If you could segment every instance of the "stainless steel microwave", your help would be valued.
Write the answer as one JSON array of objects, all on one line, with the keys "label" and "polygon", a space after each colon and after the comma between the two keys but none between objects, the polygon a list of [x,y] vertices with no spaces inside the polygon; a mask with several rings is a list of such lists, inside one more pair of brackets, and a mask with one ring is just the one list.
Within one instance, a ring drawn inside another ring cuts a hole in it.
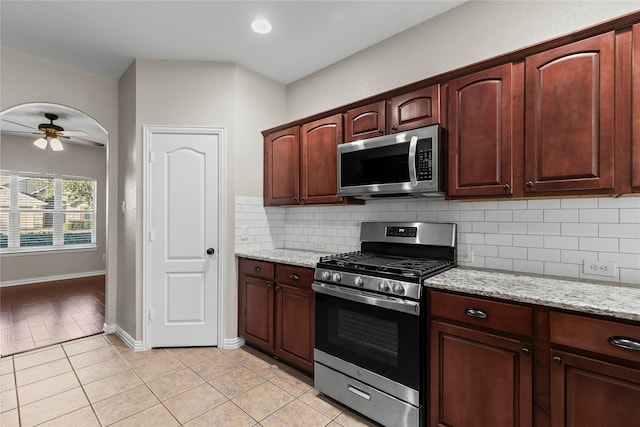
[{"label": "stainless steel microwave", "polygon": [[443,130],[438,124],[403,132],[338,145],[337,153],[338,195],[366,199],[390,197],[444,196],[444,139]]}]

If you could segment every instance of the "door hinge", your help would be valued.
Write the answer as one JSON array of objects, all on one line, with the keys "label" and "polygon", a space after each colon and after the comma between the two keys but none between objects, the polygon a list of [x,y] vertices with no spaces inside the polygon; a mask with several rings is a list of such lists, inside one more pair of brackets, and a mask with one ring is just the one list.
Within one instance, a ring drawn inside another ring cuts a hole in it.
[{"label": "door hinge", "polygon": [[153,231],[149,231],[149,242],[152,242],[153,241],[155,236]]},{"label": "door hinge", "polygon": [[149,321],[152,321],[154,316],[154,312],[153,308],[150,308],[149,311]]},{"label": "door hinge", "polygon": [[149,154],[149,162],[152,163],[154,162],[155,158],[155,153],[152,151],[150,151]]}]

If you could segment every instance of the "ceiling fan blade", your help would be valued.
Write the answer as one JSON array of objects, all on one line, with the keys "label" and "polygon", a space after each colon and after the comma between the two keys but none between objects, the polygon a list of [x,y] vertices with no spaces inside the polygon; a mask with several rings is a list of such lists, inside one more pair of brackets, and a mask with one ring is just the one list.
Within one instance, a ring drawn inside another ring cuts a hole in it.
[{"label": "ceiling fan blade", "polygon": [[1,133],[9,134],[13,134],[22,136],[25,135],[41,135],[39,136],[45,135],[41,132],[31,132],[13,131],[8,131],[6,130]]},{"label": "ceiling fan blade", "polygon": [[88,134],[82,131],[66,130],[67,131],[63,131],[59,132],[60,135],[69,137],[78,137],[87,136]]},{"label": "ceiling fan blade", "polygon": [[74,137],[64,136],[65,142],[69,142],[78,144],[83,145],[89,145],[102,148],[104,144],[94,141],[79,137],[73,136]]},{"label": "ceiling fan blade", "polygon": [[8,123],[10,123],[24,127],[29,129],[36,130],[37,130],[37,128],[19,123],[10,120],[4,119],[1,120]]}]

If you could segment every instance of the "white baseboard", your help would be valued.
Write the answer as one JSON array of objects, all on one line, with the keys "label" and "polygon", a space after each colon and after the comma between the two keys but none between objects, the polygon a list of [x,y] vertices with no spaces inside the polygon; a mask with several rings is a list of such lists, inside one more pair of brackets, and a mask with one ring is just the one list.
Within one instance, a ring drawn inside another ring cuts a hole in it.
[{"label": "white baseboard", "polygon": [[8,281],[4,281],[0,282],[0,287],[16,286],[37,283],[57,281],[81,278],[95,276],[105,275],[107,271],[103,270],[102,271],[84,272],[53,276],[38,277],[23,279]]},{"label": "white baseboard", "polygon": [[103,331],[106,335],[107,334],[115,333],[117,325],[114,324],[110,325],[109,325],[105,323],[103,326]]},{"label": "white baseboard", "polygon": [[237,337],[236,338],[226,339],[224,339],[223,344],[223,348],[226,349],[235,349],[240,347],[245,344],[245,340],[243,338]]},{"label": "white baseboard", "polygon": [[115,325],[114,331],[117,336],[130,348],[135,351],[144,351],[143,342],[134,340],[128,333],[119,326]]}]

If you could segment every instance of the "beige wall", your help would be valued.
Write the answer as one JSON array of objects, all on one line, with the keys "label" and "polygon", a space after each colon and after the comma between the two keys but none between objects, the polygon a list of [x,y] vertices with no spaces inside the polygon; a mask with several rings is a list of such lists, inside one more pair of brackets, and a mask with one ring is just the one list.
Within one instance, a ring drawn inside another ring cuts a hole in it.
[{"label": "beige wall", "polygon": [[[108,302],[115,298],[116,263],[108,260],[117,258],[115,245],[109,245],[109,241],[116,241],[116,222],[117,205],[111,202],[117,198],[117,159],[118,134],[117,130],[118,124],[117,81],[82,71],[6,48],[0,46],[0,111],[20,104],[34,102],[45,102],[56,103],[72,107],[89,115],[102,125],[109,133],[109,145],[107,151],[109,178],[107,185],[107,211],[108,221],[107,251],[108,257],[107,266],[108,280],[106,293]],[[116,323],[115,304],[108,303],[105,322],[111,324]],[[4,262],[4,257],[0,262]]]},{"label": "beige wall", "polygon": [[534,44],[626,14],[640,9],[640,1],[470,1],[311,75],[287,86],[287,122],[330,109],[435,75]]},{"label": "beige wall", "polygon": [[120,106],[122,115],[125,109],[128,117],[135,116],[134,120],[121,124],[120,172],[126,208],[122,221],[120,246],[126,251],[127,260],[121,259],[119,280],[125,283],[135,283],[135,291],[129,287],[123,292],[129,300],[120,302],[118,310],[133,304],[135,308],[135,319],[128,318],[134,311],[128,307],[126,316],[119,316],[124,322],[119,325],[137,340],[142,340],[142,222],[144,218],[143,206],[142,177],[142,130],[145,125],[202,126],[225,128],[225,180],[223,194],[224,222],[221,227],[223,231],[220,252],[224,275],[222,279],[225,335],[219,340],[237,337],[237,286],[234,245],[234,213],[236,193],[262,194],[262,138],[260,131],[285,120],[285,89],[283,85],[234,64],[226,63],[150,60],[137,60],[120,80]]},{"label": "beige wall", "polygon": [[32,144],[34,139],[9,135],[2,135],[0,142],[0,169],[21,172],[47,173],[61,175],[91,177],[97,179],[97,207],[96,238],[97,250],[72,252],[27,254],[16,256],[6,256],[1,259],[0,282],[22,282],[34,279],[56,276],[71,276],[78,274],[104,271],[106,265],[101,256],[106,253],[105,224],[106,153],[104,149],[76,145],[71,143],[65,144],[64,151],[53,153],[48,150],[40,150]]}]

